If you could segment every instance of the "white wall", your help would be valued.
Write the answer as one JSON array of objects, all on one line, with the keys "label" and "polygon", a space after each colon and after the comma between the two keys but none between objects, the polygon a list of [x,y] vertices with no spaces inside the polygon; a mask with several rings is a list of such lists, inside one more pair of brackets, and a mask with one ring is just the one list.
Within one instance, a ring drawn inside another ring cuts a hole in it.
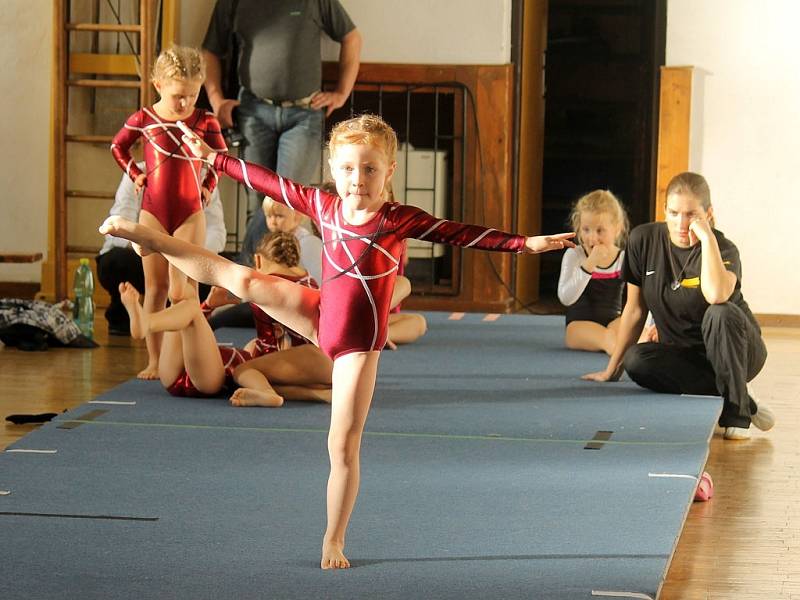
[{"label": "white wall", "polygon": [[797,184],[793,177],[800,172],[800,40],[795,31],[800,18],[800,5],[793,0],[754,2],[747,0],[668,0],[667,65],[691,65],[697,67],[692,112],[692,142],[690,168],[703,174],[709,180],[719,228],[738,245],[743,262],[743,293],[755,313],[800,314],[800,275],[792,263],[800,219],[797,208]]},{"label": "white wall", "polygon": [[[362,34],[364,41],[362,56],[364,62],[430,64],[504,64],[510,62],[511,0],[340,0]],[[181,8],[181,42],[187,44],[201,44],[215,0],[183,0]],[[326,40],[322,54],[326,60],[335,60],[338,56],[338,45]]]},{"label": "white wall", "polygon": [[[0,71],[0,87],[3,91],[0,139],[4,140],[0,147],[0,251],[26,253],[47,252],[47,220],[49,184],[50,85],[52,43],[52,0],[4,0],[0,12],[0,51],[3,67]],[[0,263],[0,281],[15,281],[28,282],[40,280],[40,264],[13,265]]]}]

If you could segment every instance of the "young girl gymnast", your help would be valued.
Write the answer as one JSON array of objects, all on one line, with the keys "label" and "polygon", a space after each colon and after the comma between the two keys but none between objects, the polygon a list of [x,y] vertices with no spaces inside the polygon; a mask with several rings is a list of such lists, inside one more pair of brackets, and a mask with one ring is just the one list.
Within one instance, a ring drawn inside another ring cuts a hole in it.
[{"label": "young girl gymnast", "polygon": [[[292,400],[314,400],[331,402],[331,387],[332,361],[317,347],[294,331],[285,327],[265,312],[257,304],[249,303],[258,336],[245,345],[245,351],[253,358],[235,369],[234,379],[241,387],[234,392],[230,400],[234,406],[274,406],[285,399]],[[277,231],[266,234],[260,242],[254,254],[255,269],[260,273],[279,277],[315,289],[319,288],[316,282],[299,264],[300,247],[294,234]],[[240,299],[230,296],[226,290],[223,303],[238,303]],[[209,309],[208,305],[203,303],[204,308]]]},{"label": "young girl gymnast", "polygon": [[328,439],[330,473],[327,489],[327,527],[322,544],[321,568],[346,568],[351,565],[344,554],[345,533],[359,487],[359,457],[362,434],[373,393],[380,352],[386,340],[388,313],[404,237],[411,237],[441,243],[499,251],[537,253],[571,246],[574,233],[529,237],[501,232],[493,229],[438,219],[416,207],[387,202],[385,189],[395,169],[397,139],[393,130],[379,116],[363,115],[335,125],[329,143],[331,171],[336,182],[337,195],[298,185],[267,169],[216,152],[187,128],[184,139],[197,153],[227,175],[313,218],[323,235],[323,280],[320,292],[237,265],[195,246],[117,217],[108,218],[99,230],[126,238],[142,246],[145,252],[158,252],[191,277],[229,289],[239,297],[256,303],[272,316],[319,345],[333,361],[331,424]]},{"label": "young girl gymnast", "polygon": [[[332,364],[315,346],[308,344],[295,346],[286,350],[276,351],[252,360],[249,351],[218,344],[202,310],[194,287],[184,280],[176,279],[170,287],[171,307],[152,313],[144,312],[140,304],[140,293],[128,282],[119,285],[121,300],[129,314],[132,337],[140,339],[151,332],[164,333],[158,368],[160,382],[171,395],[182,397],[207,397],[231,391],[230,403],[235,406],[281,407],[285,399],[330,402],[330,391]],[[276,341],[270,330],[266,343]]]},{"label": "young girl gymnast", "polygon": [[566,316],[565,345],[571,349],[593,351],[603,351],[610,355],[614,349],[621,311],[624,283],[621,277],[621,269],[624,253],[621,247],[628,229],[627,215],[619,200],[608,190],[595,190],[582,197],[575,203],[570,216],[570,222],[579,243],[576,247],[568,249],[563,255],[558,286],[558,299],[567,307]]},{"label": "young girl gymnast", "polygon": [[[220,151],[227,150],[219,124],[212,114],[194,106],[205,77],[205,68],[200,52],[192,48],[174,46],[159,55],[153,67],[152,82],[160,98],[152,107],[144,107],[129,117],[114,138],[111,147],[112,155],[123,170],[134,181],[137,194],[144,187],[139,223],[195,244],[202,244],[205,237],[205,218],[202,208],[209,200],[216,183],[216,175],[210,168],[205,178],[201,178],[202,162],[183,146],[176,122],[181,119],[198,136]],[[184,276],[175,270],[159,255],[155,254],[143,258],[145,290],[144,309],[148,313],[163,309],[166,303],[170,278]],[[154,379],[158,377],[157,369],[161,342],[161,335],[149,335],[146,339],[149,363],[137,376],[143,379]],[[145,171],[140,170],[131,154],[131,148],[140,137],[144,140],[143,148]]]}]

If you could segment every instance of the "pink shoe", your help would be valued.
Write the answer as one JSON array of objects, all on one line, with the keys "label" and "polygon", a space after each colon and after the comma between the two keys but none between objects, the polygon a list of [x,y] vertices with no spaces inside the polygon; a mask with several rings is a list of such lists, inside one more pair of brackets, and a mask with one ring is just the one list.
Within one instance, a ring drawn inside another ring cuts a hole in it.
[{"label": "pink shoe", "polygon": [[713,498],[714,488],[712,479],[709,473],[704,471],[699,480],[693,501],[700,502],[705,502]]}]

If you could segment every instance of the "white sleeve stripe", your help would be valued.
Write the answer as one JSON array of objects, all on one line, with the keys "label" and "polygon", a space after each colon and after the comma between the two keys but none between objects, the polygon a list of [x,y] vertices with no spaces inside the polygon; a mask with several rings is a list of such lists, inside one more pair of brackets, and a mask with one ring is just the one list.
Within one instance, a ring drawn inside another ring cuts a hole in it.
[{"label": "white sleeve stripe", "polygon": [[241,159],[237,159],[239,162],[242,170],[242,174],[244,181],[245,185],[249,188],[254,190],[255,189],[251,183],[248,175],[246,166],[245,162]]},{"label": "white sleeve stripe", "polygon": [[288,197],[284,178],[278,175],[281,190],[283,199],[285,204],[290,208],[294,210],[294,207],[289,200]]},{"label": "white sleeve stripe", "polygon": [[418,236],[416,236],[416,239],[420,240],[424,239],[427,235],[433,231],[446,221],[447,220],[444,219],[440,220],[422,234]]},{"label": "white sleeve stripe", "polygon": [[490,228],[485,231],[474,240],[465,246],[467,248],[472,246],[479,242],[481,240],[490,233],[491,233],[497,230]]}]

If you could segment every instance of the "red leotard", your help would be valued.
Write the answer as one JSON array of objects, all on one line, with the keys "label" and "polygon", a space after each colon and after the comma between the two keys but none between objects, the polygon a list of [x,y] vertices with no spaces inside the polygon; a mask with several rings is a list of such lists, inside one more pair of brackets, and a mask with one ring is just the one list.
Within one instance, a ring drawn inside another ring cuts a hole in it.
[{"label": "red leotard", "polygon": [[[309,340],[299,334],[276,321],[255,303],[250,304],[253,314],[257,335],[254,348],[251,354],[254,358],[280,350],[282,341],[286,335],[291,347],[307,344]],[[318,289],[317,282],[307,274],[301,277],[286,275],[275,275],[283,278],[314,289]]]},{"label": "red leotard", "polygon": [[317,225],[323,240],[322,281],[318,338],[320,347],[328,356],[334,359],[347,353],[380,350],[386,341],[389,306],[402,251],[403,239],[410,238],[497,251],[522,252],[526,238],[488,228],[439,219],[414,206],[388,202],[364,225],[351,225],[344,220],[340,197],[309,187],[305,187],[277,175],[269,169],[219,153],[213,167],[252,188],[309,216]]},{"label": "red leotard", "polygon": [[[170,235],[189,217],[202,209],[202,186],[212,192],[216,184],[217,175],[211,168],[204,181],[199,178],[202,164],[181,142],[182,132],[174,122],[161,119],[152,108],[145,107],[130,116],[123,127],[114,137],[111,147],[112,155],[123,170],[134,180],[141,174],[129,150],[139,137],[144,137],[145,141],[143,149],[147,176],[141,208],[152,214]],[[210,113],[201,109],[196,109],[184,122],[211,146],[223,152],[227,149],[217,119]]]},{"label": "red leotard", "polygon": [[[233,377],[233,373],[236,367],[250,359],[250,355],[246,351],[236,348],[228,346],[218,346],[225,370],[225,380],[222,389],[230,389],[236,386]],[[192,382],[187,372],[184,370],[180,376],[167,388],[168,393],[174,396],[181,397],[213,397],[219,395],[219,392],[212,394],[205,394],[198,391]]]}]

